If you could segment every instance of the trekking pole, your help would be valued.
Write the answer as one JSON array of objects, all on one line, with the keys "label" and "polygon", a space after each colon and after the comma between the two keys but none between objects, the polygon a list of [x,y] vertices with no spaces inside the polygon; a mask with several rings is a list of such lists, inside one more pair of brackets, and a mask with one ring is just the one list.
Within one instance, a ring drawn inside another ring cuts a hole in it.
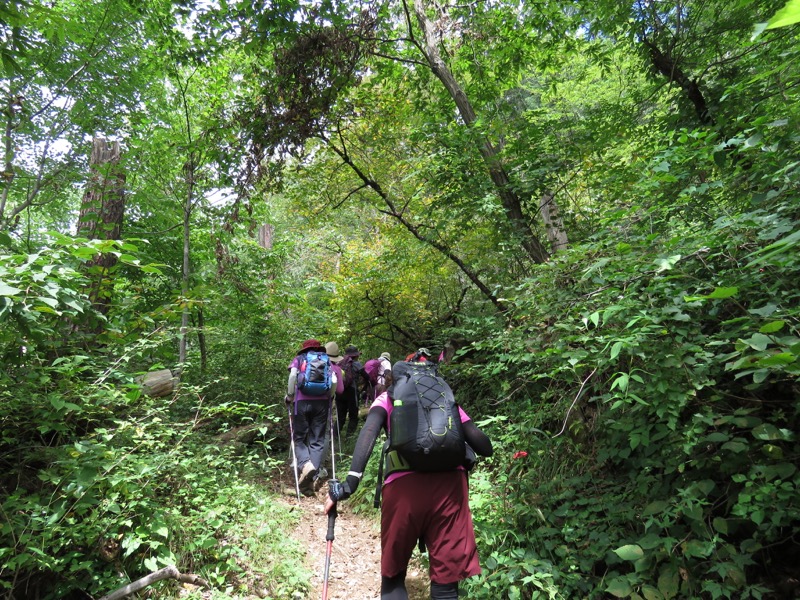
[{"label": "trekking pole", "polygon": [[293,469],[296,487],[297,500],[300,501],[299,481],[297,460],[294,441],[293,424],[293,419],[291,407],[287,402],[287,407],[289,414],[290,438],[290,445],[292,456]]},{"label": "trekking pole", "polygon": [[[331,398],[329,414],[330,426],[330,432],[331,454],[331,478],[335,480],[335,450],[334,446],[333,425],[333,411],[335,404],[333,398]],[[340,452],[341,450],[341,442],[340,444]]]},{"label": "trekking pole", "polygon": [[[328,594],[328,585],[330,565],[332,550],[332,546],[334,539],[334,527],[337,514],[337,507],[335,503],[328,513],[328,527],[326,537],[326,544],[327,542],[323,579],[322,600],[327,600]],[[336,480],[334,479],[331,484]]]},{"label": "trekking pole", "polygon": [[[332,544],[334,540],[334,530],[335,520],[337,516],[337,507],[335,503],[328,513],[328,527],[326,535],[326,552],[323,577],[323,581],[322,600],[327,600],[328,594],[328,585],[332,548]],[[332,470],[331,477],[329,481],[329,488],[337,483],[336,479],[334,455],[335,455],[333,429],[333,409],[336,403],[332,400],[331,404],[330,417],[331,451],[331,466]],[[338,413],[337,411],[337,431],[338,429]],[[339,447],[341,453],[341,441]]]},{"label": "trekking pole", "polygon": [[[341,434],[339,425],[338,420],[338,406],[336,406],[334,401],[332,406],[331,415],[332,420],[331,423],[331,440],[333,443],[333,408],[337,409],[336,410],[336,431],[339,449],[340,461],[342,458],[342,453]],[[332,474],[335,475],[335,472]]]}]

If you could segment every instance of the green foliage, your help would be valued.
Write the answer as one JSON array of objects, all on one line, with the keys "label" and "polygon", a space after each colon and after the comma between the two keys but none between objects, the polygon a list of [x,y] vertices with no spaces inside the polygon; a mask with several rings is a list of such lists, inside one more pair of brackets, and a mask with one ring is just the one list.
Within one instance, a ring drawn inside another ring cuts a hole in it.
[{"label": "green foliage", "polygon": [[[306,585],[294,572],[302,561],[296,550],[291,555],[284,540],[277,549],[269,532],[285,527],[286,513],[276,512],[260,487],[244,483],[248,470],[264,467],[257,456],[243,456],[237,447],[197,434],[197,422],[214,417],[222,408],[193,407],[194,417],[185,421],[167,420],[162,399],[144,400],[134,393],[124,395],[107,385],[82,385],[72,378],[62,386],[77,395],[74,399],[54,392],[38,400],[18,395],[3,402],[3,449],[21,448],[2,483],[7,488],[15,477],[18,485],[2,503],[3,567],[0,580],[6,589],[44,573],[58,577],[51,593],[58,597],[77,588],[97,596],[169,563],[199,574],[221,588],[234,578],[248,579],[251,561],[265,570],[259,584],[280,596],[283,589]],[[186,387],[168,409],[198,397],[198,391]],[[283,559],[268,567],[264,561],[278,551]],[[22,418],[21,406],[25,407],[31,421]],[[39,405],[42,409],[31,414],[31,407]],[[62,367],[61,378],[70,373]],[[248,528],[258,530],[247,536]]]},{"label": "green foliage", "polygon": [[[614,216],[615,235],[606,232],[538,272],[531,285],[520,285],[514,318],[519,325],[473,346],[486,361],[469,372],[490,382],[515,364],[514,380],[502,376],[491,392],[507,414],[525,415],[500,433],[501,456],[523,449],[528,454],[493,474],[503,491],[488,506],[496,508],[480,522],[490,558],[488,580],[505,577],[511,560],[517,585],[526,572],[541,572],[544,557],[557,567],[547,570],[566,598],[601,590],[618,597],[762,597],[791,572],[795,559],[789,538],[799,519],[797,375],[800,346],[796,278],[797,211],[793,201],[717,219],[709,231],[674,228],[669,235],[636,235]],[[593,256],[588,266],[576,257]]]},{"label": "green foliage", "polygon": [[[797,42],[792,1],[781,12],[773,1],[654,3],[483,3],[430,10],[444,58],[477,116],[470,128],[457,119],[452,97],[407,39],[418,32],[397,3],[362,13],[361,6],[184,2],[26,2],[0,7],[4,150],[0,189],[0,350],[0,584],[5,591],[39,581],[42,596],[60,597],[76,589],[95,596],[166,563],[198,573],[229,594],[260,590],[273,598],[308,592],[310,578],[299,568],[302,552],[273,534],[287,527],[290,516],[250,483],[283,469],[286,365],[307,336],[358,344],[367,356],[453,342],[460,351],[445,372],[463,406],[493,435],[497,454],[471,475],[472,503],[485,574],[463,585],[474,598],[771,598],[796,579],[798,510],[798,281]],[[122,241],[69,240],[86,175],[87,144],[96,131],[123,140],[127,206]],[[495,146],[527,225],[540,232],[538,198],[555,191],[573,248],[536,267],[525,260],[483,159],[486,139]],[[175,366],[181,335],[189,347],[178,392],[161,400],[142,396],[137,374]],[[87,300],[85,264],[101,251],[115,253],[120,265],[102,274],[115,284],[107,313]],[[353,504],[370,512],[377,461],[374,456]],[[184,219],[189,225],[189,277],[184,283]],[[772,28],[751,41],[752,24],[770,19]],[[298,79],[312,62],[318,79]],[[190,316],[188,332],[179,331],[182,314]],[[288,155],[271,156],[267,146],[284,148]],[[323,85],[323,95],[296,94]]]},{"label": "green foliage", "polygon": [[765,29],[772,29],[789,26],[800,22],[800,2],[797,0],[788,0],[782,9],[778,11],[771,17],[767,23],[759,24],[756,27],[754,38]]},{"label": "green foliage", "polygon": [[[284,518],[266,503],[261,490],[244,483],[243,473],[279,467],[262,456],[274,437],[268,404],[239,402],[207,404],[204,390],[184,384],[179,393],[168,400],[144,397],[130,367],[144,360],[158,340],[147,336],[136,342],[123,331],[110,329],[100,353],[83,344],[93,336],[85,327],[101,320],[84,295],[79,265],[100,251],[116,251],[127,268],[140,268],[158,275],[158,270],[140,266],[132,245],[113,242],[75,242],[59,237],[51,248],[31,255],[12,254],[0,257],[3,278],[0,335],[6,368],[0,380],[0,452],[2,499],[0,503],[0,586],[7,591],[43,581],[42,597],[61,597],[76,588],[98,596],[129,580],[171,563],[196,572],[222,586],[249,567],[242,564],[243,547],[264,556],[289,551],[282,542],[280,548],[243,538],[233,545],[239,525],[254,518],[270,529],[285,527]],[[258,454],[242,454],[241,448],[197,432],[199,422],[252,422],[254,418],[266,423],[259,435]],[[301,588],[308,583],[294,573],[300,563],[296,552],[266,571],[260,584],[280,595],[283,590]],[[105,355],[115,342],[113,362]],[[113,312],[109,318],[116,323],[121,316]],[[148,321],[131,320],[133,328]]]}]

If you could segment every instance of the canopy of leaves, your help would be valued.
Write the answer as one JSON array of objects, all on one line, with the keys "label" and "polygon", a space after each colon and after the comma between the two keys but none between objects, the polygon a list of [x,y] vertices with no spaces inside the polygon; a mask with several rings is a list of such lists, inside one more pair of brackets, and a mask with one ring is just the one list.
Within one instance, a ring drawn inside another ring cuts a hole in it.
[{"label": "canopy of leaves", "polygon": [[[800,521],[798,32],[795,2],[20,2],[0,5],[3,165],[0,173],[0,589],[18,597],[35,588],[40,597],[98,596],[169,563],[194,572],[231,594],[258,592],[278,598],[309,591],[283,536],[249,535],[250,517],[279,532],[290,516],[280,513],[262,478],[287,474],[286,367],[306,338],[357,344],[366,359],[388,350],[396,359],[419,347],[455,352],[443,369],[460,402],[494,441],[496,456],[481,463],[469,479],[483,574],[461,585],[470,598],[790,598],[797,595]],[[119,239],[101,241],[76,238],[76,221],[93,137],[122,140],[126,214]],[[549,227],[540,219],[540,198],[551,193],[560,210],[569,247],[534,265],[508,215],[508,194],[517,199],[525,228],[544,239]],[[172,395],[149,397],[141,378],[150,371],[169,369],[180,380]],[[444,68],[457,85],[448,89],[427,58],[422,15],[432,28]],[[100,276],[109,310],[99,312],[87,293],[90,280]],[[114,254],[117,264],[106,270],[87,267],[99,253]],[[259,538],[282,538],[262,553],[253,549]],[[248,561],[260,559],[261,579],[250,578]]]}]

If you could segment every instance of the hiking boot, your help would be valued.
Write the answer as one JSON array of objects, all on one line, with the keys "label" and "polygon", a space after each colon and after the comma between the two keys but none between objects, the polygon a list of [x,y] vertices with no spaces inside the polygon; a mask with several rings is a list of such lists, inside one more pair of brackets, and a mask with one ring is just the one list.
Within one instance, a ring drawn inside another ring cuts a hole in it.
[{"label": "hiking boot", "polygon": [[315,472],[313,464],[309,461],[304,464],[300,473],[298,482],[301,487],[307,479],[308,480]]},{"label": "hiking boot", "polygon": [[317,473],[313,479],[313,488],[315,492],[318,492],[322,487],[324,485],[328,475],[327,469],[321,466]]}]

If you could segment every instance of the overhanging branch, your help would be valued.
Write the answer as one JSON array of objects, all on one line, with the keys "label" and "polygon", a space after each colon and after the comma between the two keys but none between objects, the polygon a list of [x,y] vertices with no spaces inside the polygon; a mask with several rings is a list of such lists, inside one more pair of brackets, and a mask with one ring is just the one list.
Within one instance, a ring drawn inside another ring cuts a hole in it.
[{"label": "overhanging branch", "polygon": [[419,227],[406,218],[403,210],[399,210],[394,200],[382,187],[379,183],[367,175],[350,157],[344,144],[344,140],[341,134],[339,138],[343,145],[339,147],[330,139],[322,138],[329,147],[356,175],[363,183],[365,187],[370,189],[381,198],[387,208],[381,211],[397,221],[418,240],[435,249],[455,264],[466,276],[499,311],[505,313],[508,308],[503,300],[498,298],[468,265],[458,256],[454,253],[443,243],[425,236],[421,231]]}]

